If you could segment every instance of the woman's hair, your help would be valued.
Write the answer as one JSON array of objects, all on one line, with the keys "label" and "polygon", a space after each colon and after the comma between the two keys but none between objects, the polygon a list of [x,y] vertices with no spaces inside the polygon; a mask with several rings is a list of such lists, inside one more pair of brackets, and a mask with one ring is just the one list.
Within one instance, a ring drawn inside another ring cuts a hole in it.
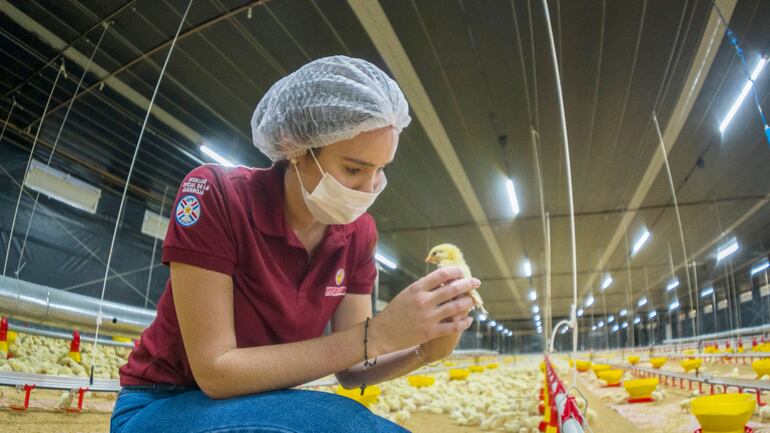
[{"label": "woman's hair", "polygon": [[264,96],[255,109],[251,122],[254,145],[274,162],[305,153],[310,148],[318,148],[340,141],[352,138],[360,133],[389,126],[395,127],[400,133],[411,121],[407,102],[398,84],[380,69],[365,60],[343,56],[332,56],[313,61],[275,83]]}]

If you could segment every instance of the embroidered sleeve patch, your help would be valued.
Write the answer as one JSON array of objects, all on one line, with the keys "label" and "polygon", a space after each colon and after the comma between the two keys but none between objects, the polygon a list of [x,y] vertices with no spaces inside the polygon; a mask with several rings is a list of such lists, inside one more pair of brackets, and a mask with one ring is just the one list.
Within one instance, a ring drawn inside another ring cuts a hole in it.
[{"label": "embroidered sleeve patch", "polygon": [[176,207],[175,216],[177,223],[183,226],[188,227],[194,225],[200,218],[202,214],[202,210],[198,199],[193,195],[187,195],[180,199]]}]

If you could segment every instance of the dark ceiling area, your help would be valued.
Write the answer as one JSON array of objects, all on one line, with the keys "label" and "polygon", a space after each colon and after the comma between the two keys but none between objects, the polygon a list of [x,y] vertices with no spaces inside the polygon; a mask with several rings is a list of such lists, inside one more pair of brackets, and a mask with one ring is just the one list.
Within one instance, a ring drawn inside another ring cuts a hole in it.
[{"label": "dark ceiling area", "polygon": [[[573,184],[576,236],[577,288],[581,305],[591,295],[598,301],[586,310],[584,326],[627,307],[633,312],[641,295],[649,299],[642,311],[662,310],[677,298],[684,310],[699,299],[698,290],[712,284],[723,299],[728,288],[748,284],[748,268],[770,252],[770,150],[751,96],[722,134],[718,127],[746,82],[746,73],[709,0],[551,0],[549,4],[562,81],[572,178],[567,179],[556,85],[541,1],[335,0],[194,0],[168,65],[139,152],[128,190],[129,212],[121,229],[124,255],[150,255],[154,239],[138,233],[143,208],[168,215],[171,195],[187,172],[210,159],[198,149],[204,143],[236,163],[266,168],[270,161],[252,146],[249,122],[255,105],[274,82],[313,59],[336,54],[365,58],[392,74],[405,90],[414,120],[401,136],[396,160],[387,173],[389,186],[370,211],[378,223],[381,253],[399,263],[396,271],[383,267],[379,297],[386,301],[430,269],[422,260],[433,245],[448,241],[461,247],[474,274],[484,281],[480,291],[493,318],[514,328],[532,330],[530,288],[538,293],[537,304],[544,309],[547,271],[543,208],[548,215],[553,316],[566,317],[573,301],[568,182]],[[34,160],[47,161],[55,144],[51,166],[99,188],[107,198],[81,228],[113,223],[147,106],[188,1],[0,0],[0,121],[4,122],[0,154],[3,215],[12,214],[21,179],[32,144],[36,143]],[[751,67],[770,52],[770,2],[759,0],[719,1]],[[152,302],[159,296],[167,271],[159,271],[151,282],[143,268],[132,287],[111,286],[106,297],[118,301],[143,306],[144,279]],[[94,228],[88,242],[97,275],[67,275],[68,288],[98,297],[97,285],[77,285],[101,274],[110,238]],[[46,256],[33,254],[19,277],[55,286],[56,278],[45,275]],[[31,236],[40,247],[77,251],[83,248],[70,235],[48,239],[41,233]],[[653,115],[660,123],[681,218],[683,243]],[[741,248],[726,261],[716,261],[716,249],[734,237]],[[759,103],[766,108],[770,91],[767,71],[755,83]],[[513,179],[522,212],[513,216],[504,183]],[[116,264],[116,272],[128,272],[151,263],[127,260]],[[79,215],[52,202],[49,207],[75,225]],[[651,238],[635,255],[630,250],[646,228]],[[0,218],[4,250],[9,236],[8,217]],[[681,281],[677,290],[665,290],[674,277]],[[525,276],[523,262],[531,260],[532,276]],[[684,266],[683,242],[693,266]],[[599,288],[608,275],[614,282],[604,291]],[[85,74],[82,60],[94,59]]]}]

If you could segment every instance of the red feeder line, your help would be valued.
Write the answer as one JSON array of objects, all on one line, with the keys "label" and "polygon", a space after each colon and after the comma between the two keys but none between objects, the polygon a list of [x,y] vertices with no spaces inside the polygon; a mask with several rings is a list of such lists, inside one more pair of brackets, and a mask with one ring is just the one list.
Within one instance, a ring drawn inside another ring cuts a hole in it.
[{"label": "red feeder line", "polygon": [[35,389],[36,385],[32,384],[33,385],[25,384],[24,386],[25,396],[23,406],[10,406],[11,409],[17,411],[25,411],[28,409],[29,405],[30,395],[32,390]]}]

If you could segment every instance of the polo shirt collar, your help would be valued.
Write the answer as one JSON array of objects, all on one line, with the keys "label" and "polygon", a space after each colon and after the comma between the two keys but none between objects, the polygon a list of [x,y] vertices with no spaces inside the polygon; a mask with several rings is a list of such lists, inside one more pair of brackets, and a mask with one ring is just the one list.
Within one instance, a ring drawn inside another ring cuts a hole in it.
[{"label": "polo shirt collar", "polygon": [[[279,161],[268,169],[259,169],[254,172],[254,182],[255,199],[252,206],[252,211],[257,228],[262,232],[270,236],[285,238],[290,245],[303,248],[296,235],[286,222],[284,210],[285,197],[284,190],[284,175],[288,165],[288,161]],[[346,244],[354,229],[354,223],[343,225],[329,225],[323,243],[331,242],[334,246]]]}]

